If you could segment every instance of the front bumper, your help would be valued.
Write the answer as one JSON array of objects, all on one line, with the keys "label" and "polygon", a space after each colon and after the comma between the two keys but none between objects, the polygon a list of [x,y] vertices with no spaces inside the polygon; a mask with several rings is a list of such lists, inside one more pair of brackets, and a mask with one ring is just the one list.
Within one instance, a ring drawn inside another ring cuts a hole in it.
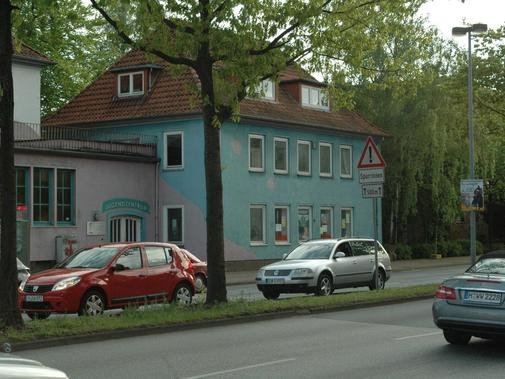
[{"label": "front bumper", "polygon": [[454,330],[470,334],[474,336],[486,338],[493,337],[505,337],[505,309],[496,307],[490,307],[472,306],[455,304],[451,304],[445,300],[440,299],[436,299],[433,304],[432,309],[434,323],[440,328],[446,330]]},{"label": "front bumper", "polygon": [[[71,287],[62,291],[53,291],[33,294],[31,293],[19,292],[18,301],[20,310],[26,312],[43,312],[66,313],[75,313],[78,311],[82,294],[79,288]],[[42,296],[42,301],[29,301],[28,296],[34,296],[32,295]]]}]

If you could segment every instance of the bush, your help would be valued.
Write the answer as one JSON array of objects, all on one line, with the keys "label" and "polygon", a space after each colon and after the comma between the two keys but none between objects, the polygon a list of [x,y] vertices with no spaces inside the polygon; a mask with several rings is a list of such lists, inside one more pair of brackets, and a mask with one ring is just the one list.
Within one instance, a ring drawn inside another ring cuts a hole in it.
[{"label": "bush", "polygon": [[[462,254],[459,255],[463,255],[467,256],[470,255],[470,241],[467,239],[463,239],[465,240],[460,240],[456,241],[460,244],[462,250]],[[478,240],[476,240],[476,255],[480,255],[484,253],[484,247],[483,243]]]},{"label": "bush", "polygon": [[464,255],[464,251],[460,243],[458,243],[458,241],[453,240],[451,241],[447,241],[447,249],[448,247],[447,255],[448,257],[452,257]]},{"label": "bush", "polygon": [[427,243],[423,243],[425,244],[420,244],[414,245],[413,249],[412,250],[412,255],[414,259],[430,259],[435,252],[435,249],[433,244]]},{"label": "bush", "polygon": [[396,259],[401,260],[408,260],[412,259],[412,250],[410,246],[408,245],[400,243],[396,245],[395,251]]},{"label": "bush", "polygon": [[437,244],[437,253],[442,255],[442,257],[446,257],[448,256],[449,246],[449,242],[447,241],[439,241]]}]

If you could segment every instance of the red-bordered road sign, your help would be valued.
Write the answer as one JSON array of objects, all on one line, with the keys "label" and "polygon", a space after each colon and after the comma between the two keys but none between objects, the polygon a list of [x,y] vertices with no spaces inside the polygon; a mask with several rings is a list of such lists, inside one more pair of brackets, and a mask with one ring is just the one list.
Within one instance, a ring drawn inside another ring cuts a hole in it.
[{"label": "red-bordered road sign", "polygon": [[380,168],[384,168],[386,165],[385,161],[379,151],[376,145],[371,137],[368,137],[367,141],[365,145],[358,163],[358,169]]}]

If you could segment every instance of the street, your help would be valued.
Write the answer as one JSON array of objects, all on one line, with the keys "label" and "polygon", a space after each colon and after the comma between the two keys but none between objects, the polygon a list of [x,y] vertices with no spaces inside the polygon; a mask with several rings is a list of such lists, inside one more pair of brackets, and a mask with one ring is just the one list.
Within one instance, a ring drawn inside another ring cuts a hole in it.
[{"label": "street", "polygon": [[447,344],[431,319],[431,299],[409,303],[311,315],[304,315],[283,319],[193,330],[164,334],[74,345],[20,352],[20,356],[37,360],[64,371],[72,378],[194,378],[407,378],[425,378],[429,377],[450,378],[497,378],[503,376],[505,351],[500,344],[474,338],[467,347],[458,347]]}]

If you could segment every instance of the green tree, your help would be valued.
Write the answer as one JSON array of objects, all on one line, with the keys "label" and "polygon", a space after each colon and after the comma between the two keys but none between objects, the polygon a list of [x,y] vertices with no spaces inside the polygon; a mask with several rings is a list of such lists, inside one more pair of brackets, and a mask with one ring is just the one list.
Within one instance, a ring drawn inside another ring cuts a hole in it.
[{"label": "green tree", "polygon": [[12,63],[12,57],[13,51],[11,25],[11,14],[14,8],[9,0],[1,0],[0,5],[0,172],[1,176],[0,185],[0,329],[7,327],[20,327],[23,323],[18,307],[17,300],[16,228],[16,211],[14,156],[14,130],[13,121],[14,114]]},{"label": "green tree", "polygon": [[[281,2],[270,0],[192,0],[188,1],[168,0],[152,0],[133,2],[121,0],[91,0],[92,4],[116,31],[125,43],[161,58],[182,70],[192,69],[201,81],[198,91],[202,104],[205,146],[205,165],[207,196],[207,249],[209,269],[207,304],[226,301],[221,170],[220,160],[219,127],[226,120],[238,118],[240,101],[246,96],[249,88],[254,88],[263,79],[277,76],[282,69],[294,63],[326,73],[328,79],[344,65],[350,72],[360,67],[366,54],[376,46],[387,45],[395,31],[404,31],[405,20],[412,19],[423,0],[405,2],[372,0],[292,0]],[[333,95],[345,104],[346,95],[336,90]]]},{"label": "green tree", "polygon": [[41,112],[43,116],[54,112],[76,95],[126,51],[126,47],[101,17],[97,17],[90,6],[79,0],[13,0],[18,9],[13,16],[14,30],[14,37],[50,58],[58,64],[42,70],[41,79]]}]

